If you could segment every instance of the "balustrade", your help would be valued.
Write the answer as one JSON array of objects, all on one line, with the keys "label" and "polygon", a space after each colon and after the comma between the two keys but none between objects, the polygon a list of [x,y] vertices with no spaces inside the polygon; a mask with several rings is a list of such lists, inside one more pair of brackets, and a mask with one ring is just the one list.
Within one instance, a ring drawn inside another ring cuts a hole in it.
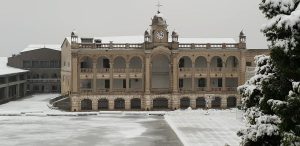
[{"label": "balustrade", "polygon": [[91,68],[81,68],[81,73],[92,73],[93,71],[93,69]]}]

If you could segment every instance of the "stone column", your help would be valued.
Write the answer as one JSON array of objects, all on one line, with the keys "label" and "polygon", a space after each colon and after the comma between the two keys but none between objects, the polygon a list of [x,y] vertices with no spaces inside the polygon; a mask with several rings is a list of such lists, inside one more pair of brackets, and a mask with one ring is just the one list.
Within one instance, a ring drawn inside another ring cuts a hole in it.
[{"label": "stone column", "polygon": [[109,110],[113,110],[114,108],[114,99],[110,98],[108,98],[108,100],[109,108],[108,106]]},{"label": "stone column", "polygon": [[195,98],[191,98],[190,101],[190,105],[192,109],[196,109],[196,99]]},{"label": "stone column", "polygon": [[207,67],[207,91],[211,91],[210,78],[211,74],[210,76],[210,62],[208,62]]},{"label": "stone column", "polygon": [[92,109],[93,111],[97,111],[98,109],[98,100],[95,98],[93,98],[92,101]]},{"label": "stone column", "polygon": [[97,63],[95,62],[93,62],[93,81],[92,79],[93,83],[93,87],[92,85],[93,89],[93,93],[95,93],[97,90],[97,85],[96,87],[97,83],[97,66],[96,68]]},{"label": "stone column", "polygon": [[221,97],[221,108],[227,108],[227,98],[228,97],[225,96]]},{"label": "stone column", "polygon": [[79,81],[80,67],[80,63],[78,61],[78,55],[76,53],[72,53],[72,67],[71,76],[72,74],[71,79],[71,92],[74,93],[78,93],[79,83],[78,79]]},{"label": "stone column", "polygon": [[224,61],[223,63],[222,76],[222,91],[226,91],[225,81],[226,73],[226,66],[225,68],[226,63]]},{"label": "stone column", "polygon": [[195,89],[195,63],[196,62],[192,61],[192,90],[194,93]]},{"label": "stone column", "polygon": [[172,60],[173,64],[172,62],[173,66],[173,93],[178,93],[178,67],[177,63],[178,65],[177,60],[177,54],[172,54]]},{"label": "stone column", "polygon": [[114,68],[113,70],[113,64],[115,63],[111,62],[110,65],[110,93],[114,92],[113,91],[113,72]]},{"label": "stone column", "polygon": [[150,54],[146,54],[145,63],[145,94],[150,94]]},{"label": "stone column", "polygon": [[126,98],[125,101],[125,110],[130,110],[131,109],[131,105],[130,98]]},{"label": "stone column", "polygon": [[19,98],[20,96],[19,92],[20,94],[20,84],[18,84],[20,83],[16,84],[16,98]]},{"label": "stone column", "polygon": [[152,110],[153,106],[150,95],[144,95],[145,103],[144,101],[145,105],[144,108],[145,106],[145,110]]},{"label": "stone column", "polygon": [[8,98],[9,96],[9,86],[5,87],[4,88],[4,95],[5,97],[3,98]]},{"label": "stone column", "polygon": [[129,69],[129,63],[126,63],[126,70],[125,68],[126,74],[126,92],[128,92],[130,88],[129,87],[129,79],[130,75],[128,74],[130,74]]}]

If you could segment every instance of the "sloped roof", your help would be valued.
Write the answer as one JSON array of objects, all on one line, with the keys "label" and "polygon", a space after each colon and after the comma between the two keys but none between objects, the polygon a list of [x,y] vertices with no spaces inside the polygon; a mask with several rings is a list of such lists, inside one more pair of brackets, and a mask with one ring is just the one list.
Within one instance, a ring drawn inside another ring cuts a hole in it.
[{"label": "sloped roof", "polygon": [[53,50],[61,51],[61,45],[59,44],[32,44],[28,46],[23,50],[20,52],[25,52],[39,49],[44,48],[52,49]]},{"label": "sloped roof", "polygon": [[4,75],[13,74],[19,73],[28,72],[28,70],[26,70],[15,68],[8,66],[7,65],[7,59],[9,58],[5,57],[0,57],[0,76]]}]

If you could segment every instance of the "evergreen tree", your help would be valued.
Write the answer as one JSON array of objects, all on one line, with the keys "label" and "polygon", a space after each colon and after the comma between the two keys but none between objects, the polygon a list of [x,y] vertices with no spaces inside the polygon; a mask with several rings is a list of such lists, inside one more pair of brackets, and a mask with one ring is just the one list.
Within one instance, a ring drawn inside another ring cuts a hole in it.
[{"label": "evergreen tree", "polygon": [[269,47],[271,50],[271,56],[269,57],[263,55],[256,57],[256,62],[257,66],[256,71],[256,75],[253,77],[243,85],[238,88],[239,91],[242,96],[243,106],[245,110],[245,115],[247,122],[247,127],[244,129],[239,131],[237,134],[243,138],[241,144],[247,146],[265,145],[276,146],[300,146],[300,4],[299,6],[300,0],[262,0],[259,7],[260,9],[269,21],[262,30],[270,43]]}]

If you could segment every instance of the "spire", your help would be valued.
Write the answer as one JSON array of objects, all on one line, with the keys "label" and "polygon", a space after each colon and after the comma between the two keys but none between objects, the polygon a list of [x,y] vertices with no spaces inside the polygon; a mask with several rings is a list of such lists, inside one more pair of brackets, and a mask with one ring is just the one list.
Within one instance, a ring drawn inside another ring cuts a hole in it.
[{"label": "spire", "polygon": [[158,0],[158,4],[156,5],[158,9],[157,12],[159,15],[160,13],[160,7],[164,5],[161,5],[159,0]]}]

